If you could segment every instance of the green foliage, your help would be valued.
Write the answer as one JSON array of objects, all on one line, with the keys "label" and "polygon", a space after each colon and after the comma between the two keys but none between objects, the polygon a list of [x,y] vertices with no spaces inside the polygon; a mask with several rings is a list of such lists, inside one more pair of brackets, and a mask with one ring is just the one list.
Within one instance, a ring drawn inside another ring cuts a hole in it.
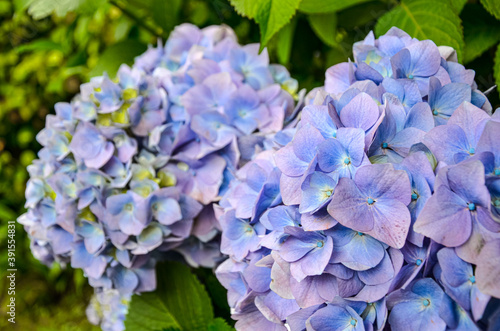
[{"label": "green foliage", "polygon": [[494,69],[493,69],[496,82],[497,82],[497,89],[500,93],[500,83],[499,85],[500,79],[500,45],[498,45],[495,55],[494,64]]},{"label": "green foliage", "polygon": [[174,330],[207,330],[220,331],[231,330],[230,326],[221,318],[214,319],[214,312],[211,300],[205,288],[187,266],[176,262],[170,262],[157,266],[157,279],[166,281],[159,281],[157,291],[133,296],[125,323],[126,331],[157,331],[165,329]]},{"label": "green foliage", "polygon": [[444,45],[453,47],[457,52],[459,62],[462,58],[464,42],[461,21],[457,14],[450,7],[448,0],[403,0],[400,4],[379,19],[375,27],[375,31],[378,36],[384,34],[393,26],[397,26],[412,36],[421,40],[430,39],[434,41],[437,45]]},{"label": "green foliage", "polygon": [[312,14],[319,14],[335,12],[342,10],[355,5],[371,1],[372,0],[302,0],[299,7],[299,10],[305,13]]},{"label": "green foliage", "polygon": [[279,62],[284,65],[288,64],[291,54],[292,50],[294,33],[296,26],[297,20],[293,19],[291,24],[287,25],[278,32],[277,37],[277,57]]},{"label": "green foliage", "polygon": [[309,23],[316,34],[326,45],[334,47],[337,45],[336,36],[337,19],[337,15],[334,11],[333,13],[321,14],[313,14],[308,16]]},{"label": "green foliage", "polygon": [[21,45],[15,48],[15,50],[19,53],[21,53],[29,51],[38,51],[57,50],[63,52],[67,51],[68,50],[64,46],[49,39],[40,39],[32,42]]},{"label": "green foliage", "polygon": [[149,4],[150,11],[155,22],[166,32],[170,32],[178,23],[178,15],[181,8],[181,0],[151,0]]},{"label": "green foliage", "polygon": [[261,49],[265,46],[274,35],[284,26],[290,22],[296,11],[301,0],[258,0],[261,1],[261,5],[255,17],[255,21],[259,24],[261,32]]},{"label": "green foliage", "polygon": [[[274,35],[290,22],[292,18],[295,14],[300,4],[301,0],[230,0],[231,4],[235,7],[236,11],[241,15],[255,20],[256,23],[259,24],[261,33],[261,50],[265,47]],[[286,51],[279,56],[283,59],[286,59]],[[287,43],[281,47],[287,47],[291,43]]]},{"label": "green foliage", "polygon": [[134,58],[144,52],[147,47],[141,42],[134,40],[127,40],[115,44],[105,49],[105,50],[101,55],[94,68],[89,72],[89,76],[96,76],[101,75],[105,72],[111,77],[115,76],[117,71],[122,63],[130,65],[133,63]]},{"label": "green foliage", "polygon": [[230,326],[229,326],[225,320],[221,318],[215,318],[207,327],[207,331],[228,331],[235,330]]},{"label": "green foliage", "polygon": [[456,13],[460,14],[464,7],[467,2],[467,0],[450,0],[451,5],[455,11]]},{"label": "green foliage", "polygon": [[266,0],[254,0],[256,1],[248,0],[229,0],[231,4],[235,7],[236,12],[242,16],[252,19],[256,17],[258,10],[262,7],[262,3]]},{"label": "green foliage", "polygon": [[175,318],[173,317],[157,292],[152,293],[145,293],[141,295],[135,295],[131,301],[125,323],[127,331],[141,330],[148,331],[156,331],[171,328],[179,331],[181,327]]},{"label": "green foliage", "polygon": [[77,10],[80,12],[92,12],[104,4],[105,4],[106,0],[36,0],[29,0],[25,2],[29,4],[28,12],[36,19],[41,19],[46,17],[53,13],[59,16],[65,16],[69,12]]},{"label": "green foliage", "polygon": [[500,19],[500,2],[497,0],[481,0],[481,2],[486,10],[498,19]]},{"label": "green foliage", "polygon": [[475,59],[500,41],[500,22],[489,15],[480,5],[474,4],[466,5],[466,8],[463,13],[464,23],[463,21],[464,29],[465,46],[464,63],[468,63]]}]

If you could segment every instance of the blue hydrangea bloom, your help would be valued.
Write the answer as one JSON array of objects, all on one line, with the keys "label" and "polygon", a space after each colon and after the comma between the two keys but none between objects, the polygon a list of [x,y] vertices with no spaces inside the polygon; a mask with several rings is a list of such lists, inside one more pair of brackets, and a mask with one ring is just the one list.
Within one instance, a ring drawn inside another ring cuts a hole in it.
[{"label": "blue hydrangea bloom", "polygon": [[[96,288],[97,300],[107,307],[92,319],[106,330],[123,330],[123,314],[127,308],[119,302],[128,300],[132,294],[156,289],[155,263],[174,253],[181,256],[192,266],[214,267],[220,259],[220,229],[228,229],[231,239],[241,241],[230,251],[242,258],[259,247],[259,238],[265,228],[237,221],[221,227],[214,215],[213,205],[227,189],[229,181],[237,170],[290,122],[295,118],[300,105],[297,83],[283,66],[271,65],[266,51],[259,54],[259,44],[239,46],[233,31],[225,26],[213,26],[202,29],[188,23],[175,28],[167,42],[150,48],[136,59],[133,66],[121,65],[115,79],[106,76],[95,77],[81,86],[81,92],[69,103],[55,104],[55,115],[48,115],[45,127],[36,137],[43,147],[35,161],[28,168],[30,175],[26,190],[26,213],[19,218],[30,236],[33,255],[45,263],[70,263],[75,268],[83,269],[91,285]],[[265,185],[266,192],[259,195],[259,178],[266,170],[252,169],[249,173],[253,180],[250,202],[260,201],[262,207],[255,212],[258,216],[268,208],[281,202],[279,191],[279,176],[272,175],[276,183]],[[246,215],[248,211],[242,206],[238,212]],[[251,228],[253,236],[247,239]]]},{"label": "blue hydrangea bloom", "polygon": [[353,61],[336,65],[326,71],[325,86],[311,91],[306,97],[299,119],[262,145],[265,150],[254,156],[235,176],[214,212],[222,228],[222,252],[229,257],[216,270],[216,275],[228,292],[228,299],[238,330],[254,330],[261,327],[272,330],[476,330],[495,323],[495,313],[500,295],[500,221],[499,120],[498,111],[491,115],[491,106],[474,81],[474,72],[457,63],[454,51],[448,47],[438,47],[430,40],[420,41],[394,27],[376,40],[372,32],[353,47]]}]

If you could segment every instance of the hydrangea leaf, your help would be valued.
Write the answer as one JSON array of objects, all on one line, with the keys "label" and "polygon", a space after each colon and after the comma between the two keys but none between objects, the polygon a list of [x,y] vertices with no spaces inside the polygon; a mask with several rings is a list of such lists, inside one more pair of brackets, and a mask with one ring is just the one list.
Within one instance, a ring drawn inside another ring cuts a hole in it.
[{"label": "hydrangea leaf", "polygon": [[225,320],[221,318],[215,318],[207,327],[207,331],[228,331],[235,330],[230,326],[229,326]]},{"label": "hydrangea leaf", "polygon": [[326,44],[333,47],[337,45],[336,37],[337,15],[334,11],[333,13],[321,14],[314,14],[308,15],[308,20],[313,30],[320,39]]},{"label": "hydrangea leaf", "polygon": [[100,75],[105,71],[110,77],[114,77],[119,67],[122,63],[131,64],[136,56],[140,54],[146,50],[146,46],[138,41],[136,40],[127,40],[115,44],[105,49],[105,50],[100,57],[95,67],[90,71],[89,75],[90,77]]},{"label": "hydrangea leaf", "polygon": [[463,54],[463,33],[460,19],[458,15],[454,10],[450,10],[450,4],[448,0],[403,0],[400,4],[380,18],[375,27],[375,31],[378,36],[385,34],[391,27],[395,26],[403,30],[415,38],[422,40],[429,39],[435,42],[439,46],[452,46],[457,52],[458,60],[461,61]]},{"label": "hydrangea leaf", "polygon": [[288,24],[279,31],[277,35],[277,56],[280,63],[284,65],[288,64],[291,54],[292,47],[295,28],[297,23],[297,19],[293,19],[290,24]]},{"label": "hydrangea leaf", "polygon": [[465,41],[464,58],[464,63],[471,62],[497,43],[500,39],[500,22],[492,17],[478,4],[469,4],[463,14],[464,37]]},{"label": "hydrangea leaf", "polygon": [[291,19],[297,11],[299,4],[301,0],[267,0],[263,1],[260,1],[260,6],[254,20],[259,24],[261,33],[261,51],[272,37],[282,28],[289,23]]},{"label": "hydrangea leaf", "polygon": [[151,13],[153,18],[157,25],[161,27],[165,32],[170,32],[175,26],[177,22],[178,14],[182,4],[181,0],[152,0],[150,4],[149,12]]},{"label": "hydrangea leaf", "polygon": [[451,4],[455,11],[459,14],[461,13],[464,7],[467,2],[467,0],[450,0]]},{"label": "hydrangea leaf", "polygon": [[500,2],[497,1],[499,0],[481,0],[482,5],[494,16],[498,19],[500,19]]},{"label": "hydrangea leaf", "polygon": [[158,280],[164,279],[169,281],[159,281],[157,292],[163,302],[168,309],[176,318],[179,324],[183,330],[206,330],[206,326],[214,319],[213,307],[209,296],[204,287],[200,282],[195,275],[191,273],[188,267],[179,263],[171,262],[158,266]]},{"label": "hydrangea leaf", "polygon": [[134,295],[130,304],[128,313],[125,322],[125,327],[127,331],[154,331],[166,329],[179,330],[181,329],[180,325],[171,313],[170,313],[165,304],[160,298],[157,292],[151,292],[149,293],[145,293],[141,295]]},{"label": "hydrangea leaf", "polygon": [[302,0],[299,7],[299,10],[305,13],[311,14],[316,13],[327,13],[336,12],[349,7],[359,4],[371,1],[372,0],[346,0],[342,1],[336,0]]},{"label": "hydrangea leaf", "polygon": [[494,61],[494,75],[497,86],[498,91],[500,91],[500,44],[497,48]]},{"label": "hydrangea leaf", "polygon": [[231,5],[235,8],[236,11],[239,15],[247,17],[251,19],[255,18],[256,15],[262,3],[266,2],[266,0],[230,0]]},{"label": "hydrangea leaf", "polygon": [[[166,329],[177,330],[207,330],[207,325],[213,322],[216,327],[220,326],[220,322],[215,322],[212,304],[209,296],[204,287],[188,267],[182,264],[174,262],[169,262],[158,266],[157,271],[157,280],[168,279],[168,281],[159,281],[158,286],[156,291],[133,296],[131,302],[128,315],[125,322],[126,330],[140,330],[153,331]],[[223,328],[215,328],[212,330],[225,330]]]}]

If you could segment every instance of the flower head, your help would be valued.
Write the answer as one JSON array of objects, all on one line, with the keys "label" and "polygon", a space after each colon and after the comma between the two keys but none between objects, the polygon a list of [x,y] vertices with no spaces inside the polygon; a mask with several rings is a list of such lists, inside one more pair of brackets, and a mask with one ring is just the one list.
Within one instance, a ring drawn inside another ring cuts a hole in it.
[{"label": "flower head", "polygon": [[236,174],[216,210],[222,229],[222,250],[229,258],[216,269],[216,276],[228,290],[228,298],[239,330],[252,330],[257,326],[277,330],[381,330],[389,327],[395,330],[416,330],[477,329],[492,313],[484,307],[495,302],[490,296],[499,297],[498,263],[500,192],[498,165],[498,115],[490,116],[491,106],[474,82],[473,72],[450,60],[448,49],[437,47],[431,40],[420,41],[393,27],[387,34],[376,39],[372,33],[353,47],[354,62],[337,64],[326,71],[325,87],[311,90],[296,126],[284,134],[280,134]]},{"label": "flower head", "polygon": [[[193,266],[214,267],[220,256],[220,225],[215,219],[212,205],[227,188],[229,180],[245,161],[253,156],[268,137],[278,133],[295,115],[296,84],[284,67],[270,67],[267,52],[258,53],[259,45],[239,46],[232,30],[224,26],[214,26],[202,29],[190,24],[184,24],[175,28],[165,45],[153,47],[137,58],[133,66],[121,65],[115,80],[107,76],[95,77],[81,87],[81,93],[70,103],[58,103],[55,107],[56,114],[47,116],[46,126],[36,137],[43,147],[37,160],[29,167],[31,177],[26,190],[27,213],[19,218],[32,239],[32,249],[36,257],[49,264],[55,261],[83,269],[101,304],[116,307],[117,311],[103,310],[96,320],[106,330],[123,330],[123,314],[127,307],[118,303],[118,296],[128,298],[133,294],[156,289],[155,264],[166,256],[162,252],[175,251]],[[229,219],[224,226],[240,244],[227,249],[242,257],[256,250],[262,227]],[[262,205],[261,213],[279,197],[279,191],[271,186],[264,196],[254,196]],[[257,191],[258,179],[253,186]]]}]

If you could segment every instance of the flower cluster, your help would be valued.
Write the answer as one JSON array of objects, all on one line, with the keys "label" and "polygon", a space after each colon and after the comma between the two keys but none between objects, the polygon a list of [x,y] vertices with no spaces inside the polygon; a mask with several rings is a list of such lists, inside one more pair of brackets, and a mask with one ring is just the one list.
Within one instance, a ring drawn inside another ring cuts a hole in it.
[{"label": "flower cluster", "polygon": [[[371,32],[365,40],[354,44],[354,62],[342,63],[328,69],[324,88],[314,90],[309,94],[295,131],[283,134],[275,146],[257,155],[239,171],[215,210],[222,229],[221,251],[230,257],[216,269],[216,276],[228,290],[228,298],[238,330],[381,330],[389,327],[394,330],[478,330],[499,303],[490,297],[500,298],[500,119],[500,111],[491,116],[491,106],[474,82],[474,72],[457,63],[453,51],[446,47],[438,47],[431,41],[420,41],[393,27],[388,33],[376,40]],[[487,304],[494,305],[485,313]]]},{"label": "flower cluster", "polygon": [[90,302],[86,310],[87,317],[92,324],[100,325],[103,330],[115,331],[119,331],[123,330],[123,326],[128,310],[131,294],[121,294],[117,289],[97,289]]},{"label": "flower cluster", "polygon": [[294,101],[297,85],[283,66],[270,65],[266,50],[259,55],[259,44],[240,46],[232,30],[224,26],[212,26],[201,30],[190,24],[177,26],[165,44],[148,50],[137,58],[133,66],[122,65],[113,81],[107,76],[96,77],[81,86],[81,93],[70,102],[55,104],[55,115],[47,115],[46,126],[36,137],[42,147],[38,157],[28,168],[30,176],[26,191],[26,213],[19,218],[30,236],[33,254],[44,263],[71,263],[71,267],[83,269],[91,285],[99,289],[115,289],[123,296],[156,289],[155,262],[178,252],[193,266],[213,267],[220,256],[218,238],[219,228],[211,206],[226,189],[237,168],[264,146],[267,136],[280,131],[295,114]]}]

